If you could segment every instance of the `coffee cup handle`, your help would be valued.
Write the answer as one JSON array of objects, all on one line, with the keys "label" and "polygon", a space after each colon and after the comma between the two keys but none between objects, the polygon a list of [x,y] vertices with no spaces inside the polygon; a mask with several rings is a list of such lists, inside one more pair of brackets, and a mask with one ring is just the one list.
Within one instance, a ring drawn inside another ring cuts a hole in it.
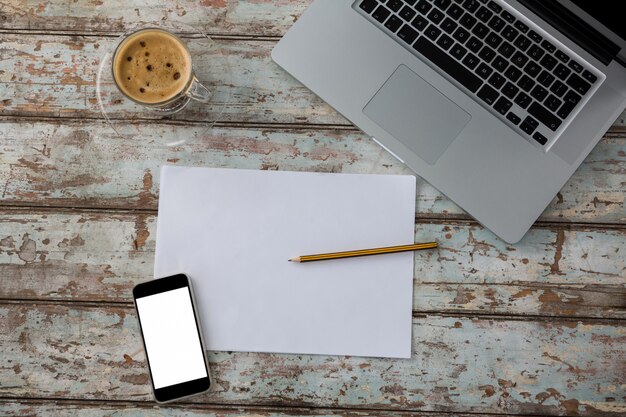
[{"label": "coffee cup handle", "polygon": [[212,94],[204,85],[200,83],[194,74],[194,77],[191,86],[187,92],[187,96],[196,101],[204,103],[208,103],[211,100]]}]

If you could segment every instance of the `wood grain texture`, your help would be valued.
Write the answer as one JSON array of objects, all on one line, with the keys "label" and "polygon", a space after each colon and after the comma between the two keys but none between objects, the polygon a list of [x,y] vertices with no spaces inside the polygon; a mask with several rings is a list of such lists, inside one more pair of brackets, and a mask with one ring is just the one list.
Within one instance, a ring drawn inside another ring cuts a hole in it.
[{"label": "wood grain texture", "polygon": [[178,0],[174,2],[163,0],[140,1],[136,0],[73,0],[69,8],[67,1],[61,0],[45,0],[23,1],[5,0],[0,2],[0,29],[19,30],[56,31],[85,33],[116,33],[123,32],[127,26],[139,23],[151,23],[163,20],[174,20],[186,23],[213,35],[220,34],[256,36],[282,36],[311,2],[310,0],[258,0],[250,1],[228,0]]},{"label": "wood grain texture", "polygon": [[[500,315],[527,315],[626,318],[625,260],[623,255],[626,251],[626,231],[569,230],[536,228],[514,248],[502,243],[480,226],[463,224],[449,225],[421,223],[416,226],[415,241],[436,240],[440,242],[439,250],[415,253],[414,312],[484,313]],[[151,278],[154,259],[156,217],[147,215],[88,213],[47,213],[41,214],[5,213],[0,216],[0,276],[4,277],[0,292],[0,298],[44,300],[131,302],[131,288],[138,283]]]},{"label": "wood grain texture", "polygon": [[[39,400],[17,401],[0,401],[0,415],[7,417],[41,416],[74,417],[78,415],[93,417],[138,417],[142,416],[187,417],[205,416],[210,417],[324,417],[342,416],[347,417],[471,417],[476,415],[470,414],[446,414],[426,412],[398,412],[383,410],[362,410],[297,408],[293,407],[280,409],[269,407],[235,407],[187,403],[162,406],[147,404],[123,402],[72,401],[43,401]],[[503,415],[491,415],[495,417],[500,417]]]},{"label": "wood grain texture", "polygon": [[[19,34],[2,34],[3,40],[0,50],[0,81],[5,92],[0,100],[0,111],[5,115],[28,116],[81,117],[101,118],[100,111],[96,96],[96,75],[100,58],[108,46],[114,43],[114,38],[95,36],[66,36]],[[348,124],[346,120],[271,61],[270,52],[276,42],[256,41],[217,40],[218,50],[206,50],[206,44],[199,45],[187,39],[196,67],[206,69],[199,78],[216,80],[208,86],[215,90],[214,101],[220,103],[226,100],[225,94],[231,93],[232,98],[219,120],[244,122]],[[142,114],[138,113],[139,106],[117,96],[108,96],[103,99],[110,107],[110,117],[132,118]],[[179,116],[191,120],[202,120],[215,117],[216,107],[205,109],[198,106],[187,110]]]},{"label": "wood grain texture", "polygon": [[[196,402],[245,405],[359,407],[405,410],[482,412],[556,415],[565,413],[587,415],[626,413],[625,385],[626,365],[622,359],[626,353],[626,329],[623,322],[604,324],[597,322],[549,321],[543,322],[454,317],[427,316],[413,318],[413,359],[403,360],[351,357],[215,352],[209,354],[214,380],[214,392],[192,400]],[[134,312],[131,308],[24,304],[0,304],[0,343],[4,348],[3,363],[0,367],[1,395],[11,397],[54,397],[110,400],[150,400],[149,381]]]},{"label": "wood grain texture", "polygon": [[[174,147],[166,146],[171,140],[191,134],[195,128],[167,124],[151,128],[147,134],[128,140],[118,138],[104,122],[88,121],[51,120],[46,122],[18,121],[0,121],[0,180],[1,204],[156,209],[158,197],[160,167],[165,164],[252,169],[381,174],[412,174],[409,169],[360,132],[348,130],[262,128],[215,128],[202,138],[191,143]],[[540,217],[541,221],[626,224],[626,133],[608,134],[593,151]],[[426,182],[417,178],[416,217],[423,218],[467,219],[465,212]]]},{"label": "wood grain texture", "polygon": [[[79,117],[101,118],[96,95],[96,74],[99,61],[107,46],[114,43],[114,38],[98,36],[66,36],[23,34],[2,34],[3,42],[0,51],[0,78],[5,92],[0,99],[0,111],[5,115],[26,116]],[[276,41],[225,40],[217,40],[219,51],[207,51],[204,46],[198,46],[190,40],[189,46],[193,55],[195,66],[207,69],[205,78],[214,80],[209,86],[217,91],[215,95],[218,104],[226,99],[226,95],[231,94],[230,102],[219,119],[225,121],[260,123],[330,124],[350,125],[347,120],[285,72],[272,61],[270,54]],[[137,106],[116,96],[108,96],[103,99],[110,108],[110,116],[120,118],[135,118],[141,115]],[[204,109],[197,107],[186,111],[177,117],[192,120],[202,120],[215,117],[216,107]],[[616,121],[618,130],[623,117]]]}]

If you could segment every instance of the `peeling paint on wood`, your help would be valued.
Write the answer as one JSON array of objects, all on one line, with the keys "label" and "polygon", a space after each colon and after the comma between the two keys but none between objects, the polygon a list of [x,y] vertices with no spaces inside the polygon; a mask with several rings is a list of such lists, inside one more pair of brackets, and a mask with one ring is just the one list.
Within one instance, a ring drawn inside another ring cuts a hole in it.
[{"label": "peeling paint on wood", "polygon": [[[193,128],[165,125],[152,129],[153,135],[140,136],[130,140],[119,139],[103,122],[6,122],[0,122],[0,146],[4,152],[0,156],[0,189],[3,201],[19,204],[40,204],[79,207],[106,207],[156,209],[158,193],[160,167],[165,164],[196,166],[328,172],[394,174],[411,174],[410,170],[361,133],[352,131],[221,128],[215,128],[200,139],[186,145],[175,147],[166,146],[175,138],[193,133]],[[626,223],[626,135],[614,134],[603,139],[564,187],[540,218],[546,221]],[[417,178],[416,216],[423,217],[468,218],[462,210],[426,182]]]},{"label": "peeling paint on wood", "polygon": [[13,1],[0,3],[0,28],[11,30],[60,30],[86,33],[95,32],[102,33],[123,32],[127,26],[137,23],[150,23],[165,20],[181,21],[214,35],[219,34],[258,36],[281,36],[298,18],[311,1],[307,0],[258,0],[250,1],[228,0],[211,1],[179,0],[175,2],[161,0],[148,2],[133,0],[74,0],[69,14],[67,0],[39,0],[28,5]]},{"label": "peeling paint on wood", "polygon": [[[33,400],[18,402],[0,402],[0,414],[7,417],[15,417],[48,415],[58,417],[73,417],[77,415],[93,417],[137,417],[150,416],[173,417],[195,417],[199,416],[214,417],[353,417],[441,417],[441,414],[435,414],[427,412],[397,412],[384,410],[370,411],[361,410],[353,411],[346,409],[328,409],[292,408],[278,409],[274,407],[234,407],[210,405],[203,405],[186,403],[167,406],[152,406],[148,404],[108,403],[100,403],[93,401],[82,401],[78,403],[70,401],[61,402],[55,401],[54,406]],[[454,413],[456,414],[447,414],[447,417],[474,417],[474,415]],[[502,415],[491,415],[491,417],[502,417]]]},{"label": "peeling paint on wood", "polygon": [[[0,109],[3,115],[16,115],[70,117],[101,117],[96,95],[96,78],[97,66],[104,49],[114,42],[114,38],[87,36],[74,37],[3,34],[3,42],[0,51],[0,80],[5,82],[3,96],[12,98],[9,103],[0,102]],[[189,45],[200,79],[215,80],[207,84],[213,91],[216,103],[222,103],[230,92],[232,96],[221,118],[227,121],[281,123],[315,123],[348,124],[346,120],[325,103],[287,74],[271,60],[270,53],[275,43],[264,41],[250,41],[216,40],[222,52],[209,51],[191,42]],[[104,97],[111,109],[110,117],[137,117],[137,106],[126,100],[119,100],[115,97]],[[185,120],[204,120],[215,115],[216,108],[193,106],[184,113]]]},{"label": "peeling paint on wood", "polygon": [[[550,321],[546,322],[429,316],[415,318],[413,324],[413,353],[410,361],[352,357],[214,352],[209,355],[214,377],[214,392],[195,398],[192,402],[246,405],[358,407],[460,412],[460,411],[554,415],[563,414],[597,415],[603,412],[617,414],[626,412],[626,404],[622,397],[626,367],[622,359],[626,353],[626,328],[622,322],[606,325],[595,322]],[[0,305],[0,342],[4,350],[4,364],[0,369],[4,395],[14,397],[78,397],[86,399],[145,401],[151,399],[144,356],[133,310],[129,308],[68,307],[48,305]],[[17,363],[22,371],[16,374],[12,367]],[[128,355],[134,359],[129,362],[124,355]]]},{"label": "peeling paint on wood", "polygon": [[[605,231],[533,229],[516,247],[510,247],[479,226],[457,225],[417,224],[415,241],[435,239],[441,243],[437,251],[415,253],[414,308],[416,312],[446,312],[617,318],[626,318],[625,258],[621,254],[626,251],[626,231]],[[0,275],[5,278],[0,289],[0,298],[131,302],[131,287],[151,278],[154,259],[156,217],[144,214],[7,214],[0,215]],[[559,275],[554,275],[551,268],[559,252]],[[563,240],[559,250],[553,244],[561,234]]]}]

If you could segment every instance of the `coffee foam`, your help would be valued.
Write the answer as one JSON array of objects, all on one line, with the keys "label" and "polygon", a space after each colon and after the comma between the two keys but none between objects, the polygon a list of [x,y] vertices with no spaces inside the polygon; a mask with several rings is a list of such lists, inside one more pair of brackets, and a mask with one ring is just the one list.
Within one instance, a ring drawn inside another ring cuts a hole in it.
[{"label": "coffee foam", "polygon": [[149,104],[164,102],[175,96],[186,87],[191,76],[191,59],[188,51],[179,39],[167,32],[157,29],[146,29],[133,34],[123,41],[115,54],[113,66],[113,74],[119,88],[128,96],[137,101]]}]

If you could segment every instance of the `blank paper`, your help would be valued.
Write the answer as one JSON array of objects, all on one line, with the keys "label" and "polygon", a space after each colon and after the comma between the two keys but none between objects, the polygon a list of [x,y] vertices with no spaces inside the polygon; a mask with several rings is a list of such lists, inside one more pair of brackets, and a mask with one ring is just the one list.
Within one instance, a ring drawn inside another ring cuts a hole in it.
[{"label": "blank paper", "polygon": [[208,350],[347,355],[409,358],[411,351],[412,287],[414,253],[410,252],[307,263],[288,262],[289,258],[302,255],[414,243],[415,176],[362,175],[176,167],[165,166],[161,172],[155,267],[155,278],[184,272],[190,276],[196,297],[206,345]]}]

